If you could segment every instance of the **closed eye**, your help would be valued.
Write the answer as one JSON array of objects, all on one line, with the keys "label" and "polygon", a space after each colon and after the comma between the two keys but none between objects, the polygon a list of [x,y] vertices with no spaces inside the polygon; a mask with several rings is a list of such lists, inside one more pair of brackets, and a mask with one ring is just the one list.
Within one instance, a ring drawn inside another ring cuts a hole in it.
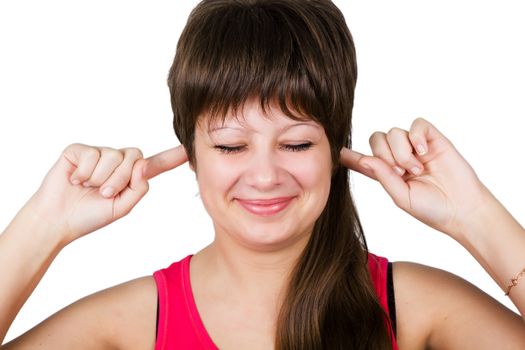
[{"label": "closed eye", "polygon": [[219,145],[215,145],[214,148],[223,153],[228,154],[236,153],[240,152],[243,148],[245,146],[229,146]]},{"label": "closed eye", "polygon": [[[216,145],[213,147],[219,151],[219,152],[227,154],[232,154],[241,152],[246,146],[230,146],[220,145]],[[294,152],[303,151],[307,150],[308,149],[312,146],[312,143],[308,142],[309,143],[295,144],[285,144],[280,147],[284,148],[286,150]]]},{"label": "closed eye", "polygon": [[304,151],[308,149],[312,146],[312,143],[305,143],[301,144],[294,145],[286,144],[282,146],[282,147],[288,150],[296,152],[299,151]]}]

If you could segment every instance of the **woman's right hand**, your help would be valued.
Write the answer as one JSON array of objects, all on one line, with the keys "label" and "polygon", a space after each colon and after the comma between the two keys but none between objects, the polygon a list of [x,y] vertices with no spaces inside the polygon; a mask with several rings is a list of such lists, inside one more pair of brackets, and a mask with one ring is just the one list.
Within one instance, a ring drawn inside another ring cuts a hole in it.
[{"label": "woman's right hand", "polygon": [[105,226],[128,214],[132,209],[148,191],[149,186],[147,181],[158,174],[175,168],[187,161],[187,156],[182,145],[145,159],[139,149],[135,148],[114,149],[105,147],[96,147],[79,144],[72,144],[65,149],[58,160],[46,175],[40,187],[25,206],[41,221],[66,245],[76,239]]}]

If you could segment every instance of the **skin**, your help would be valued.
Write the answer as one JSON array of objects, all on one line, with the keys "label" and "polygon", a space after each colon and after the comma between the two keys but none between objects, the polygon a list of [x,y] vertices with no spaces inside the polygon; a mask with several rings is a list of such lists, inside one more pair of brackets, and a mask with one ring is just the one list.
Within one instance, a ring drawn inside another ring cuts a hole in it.
[{"label": "skin", "polygon": [[[273,119],[264,118],[254,104],[248,104],[243,124],[227,119],[227,125],[241,130],[223,130],[212,135],[202,125],[198,127],[195,140],[196,160],[194,166],[204,204],[214,222],[217,239],[191,259],[190,276],[198,310],[211,337],[221,349],[269,349],[273,346],[274,322],[286,276],[311,231],[312,217],[319,214],[327,198],[331,166],[327,139],[323,131],[313,126],[294,126],[284,132],[282,127],[296,123],[275,109]],[[138,149],[111,149],[75,144],[67,147],[47,175],[40,188],[16,216],[0,237],[0,340],[4,337],[10,324],[60,250],[73,241],[128,214],[148,190],[148,180],[188,161],[181,145],[145,159]],[[517,267],[524,266],[525,231],[479,180],[473,170],[444,135],[425,119],[417,118],[409,130],[394,128],[387,133],[377,132],[370,137],[372,155],[368,156],[345,148],[341,150],[341,164],[380,183],[398,206],[417,219],[457,240],[472,254],[504,290]],[[469,283],[447,272],[410,262],[395,262],[394,267],[394,285],[396,301],[397,339],[400,349],[518,349],[525,347],[525,324],[521,318]],[[89,296],[60,311],[20,337],[5,345],[1,349],[49,348],[57,349],[153,349],[155,340],[156,286],[150,275]],[[255,217],[240,207],[237,198],[269,198],[283,195],[294,196],[286,210],[270,218]],[[522,314],[525,309],[525,282],[511,289],[510,297]],[[238,154],[223,154],[214,147],[218,144],[246,146]],[[299,152],[288,151],[283,145],[297,144],[310,141],[314,146]],[[107,199],[102,194],[108,186],[115,190]],[[403,170],[403,174],[396,173],[395,166]],[[416,165],[421,172],[411,172]],[[420,144],[425,152],[417,153]]]},{"label": "skin", "polygon": [[[254,348],[254,344],[262,349],[272,348],[275,323],[280,303],[279,298],[291,266],[306,244],[316,219],[322,211],[329,196],[331,163],[329,142],[322,127],[313,122],[296,122],[277,112],[265,119],[257,103],[252,103],[246,108],[244,118],[240,121],[230,117],[224,124],[211,126],[221,128],[210,133],[207,125],[198,125],[195,138],[196,168],[201,198],[214,223],[215,231],[215,241],[192,258],[190,269],[197,304],[201,312],[204,325],[219,348]],[[285,210],[273,216],[263,217],[250,213],[239,204],[239,199],[265,199],[293,196],[292,201]],[[226,153],[223,147],[237,147],[234,152]],[[309,148],[289,148],[293,146],[309,144]],[[246,322],[253,317],[260,322]],[[233,339],[229,334],[237,334]]]}]

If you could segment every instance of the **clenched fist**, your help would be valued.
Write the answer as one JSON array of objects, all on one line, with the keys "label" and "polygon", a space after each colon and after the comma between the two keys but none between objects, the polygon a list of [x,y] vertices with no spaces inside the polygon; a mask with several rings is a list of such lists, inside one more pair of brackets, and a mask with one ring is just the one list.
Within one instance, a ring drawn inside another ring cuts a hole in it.
[{"label": "clenched fist", "polygon": [[27,205],[39,219],[46,223],[54,235],[58,235],[65,244],[107,225],[128,214],[147,192],[149,187],[148,180],[161,173],[176,168],[188,160],[183,146],[179,146],[145,159],[141,151],[136,148],[113,149],[106,147],[95,147],[82,144],[72,144],[67,147],[47,174],[40,187],[30,200]]},{"label": "clenched fist", "polygon": [[473,169],[452,144],[434,125],[421,117],[413,121],[410,130],[392,128],[388,133],[376,132],[369,138],[373,156],[368,156],[346,148],[342,148],[340,161],[345,167],[359,172],[379,182],[391,197],[396,205],[420,221],[457,239],[461,234],[468,222],[484,204],[488,191],[478,178]]}]

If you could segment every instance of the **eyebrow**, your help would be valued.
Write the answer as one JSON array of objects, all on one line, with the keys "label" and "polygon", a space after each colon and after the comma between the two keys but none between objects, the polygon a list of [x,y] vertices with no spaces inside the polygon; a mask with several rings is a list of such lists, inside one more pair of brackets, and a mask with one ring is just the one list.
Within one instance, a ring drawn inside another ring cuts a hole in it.
[{"label": "eyebrow", "polygon": [[[287,125],[278,130],[280,133],[284,132],[294,127],[299,126],[311,126],[316,128],[318,129],[322,128],[320,126],[311,122],[299,122],[301,123],[296,123]],[[215,127],[208,129],[208,133],[213,133],[222,130],[227,129],[231,129],[243,131],[248,130],[254,132],[253,128],[241,127],[229,126],[225,126]]]}]

